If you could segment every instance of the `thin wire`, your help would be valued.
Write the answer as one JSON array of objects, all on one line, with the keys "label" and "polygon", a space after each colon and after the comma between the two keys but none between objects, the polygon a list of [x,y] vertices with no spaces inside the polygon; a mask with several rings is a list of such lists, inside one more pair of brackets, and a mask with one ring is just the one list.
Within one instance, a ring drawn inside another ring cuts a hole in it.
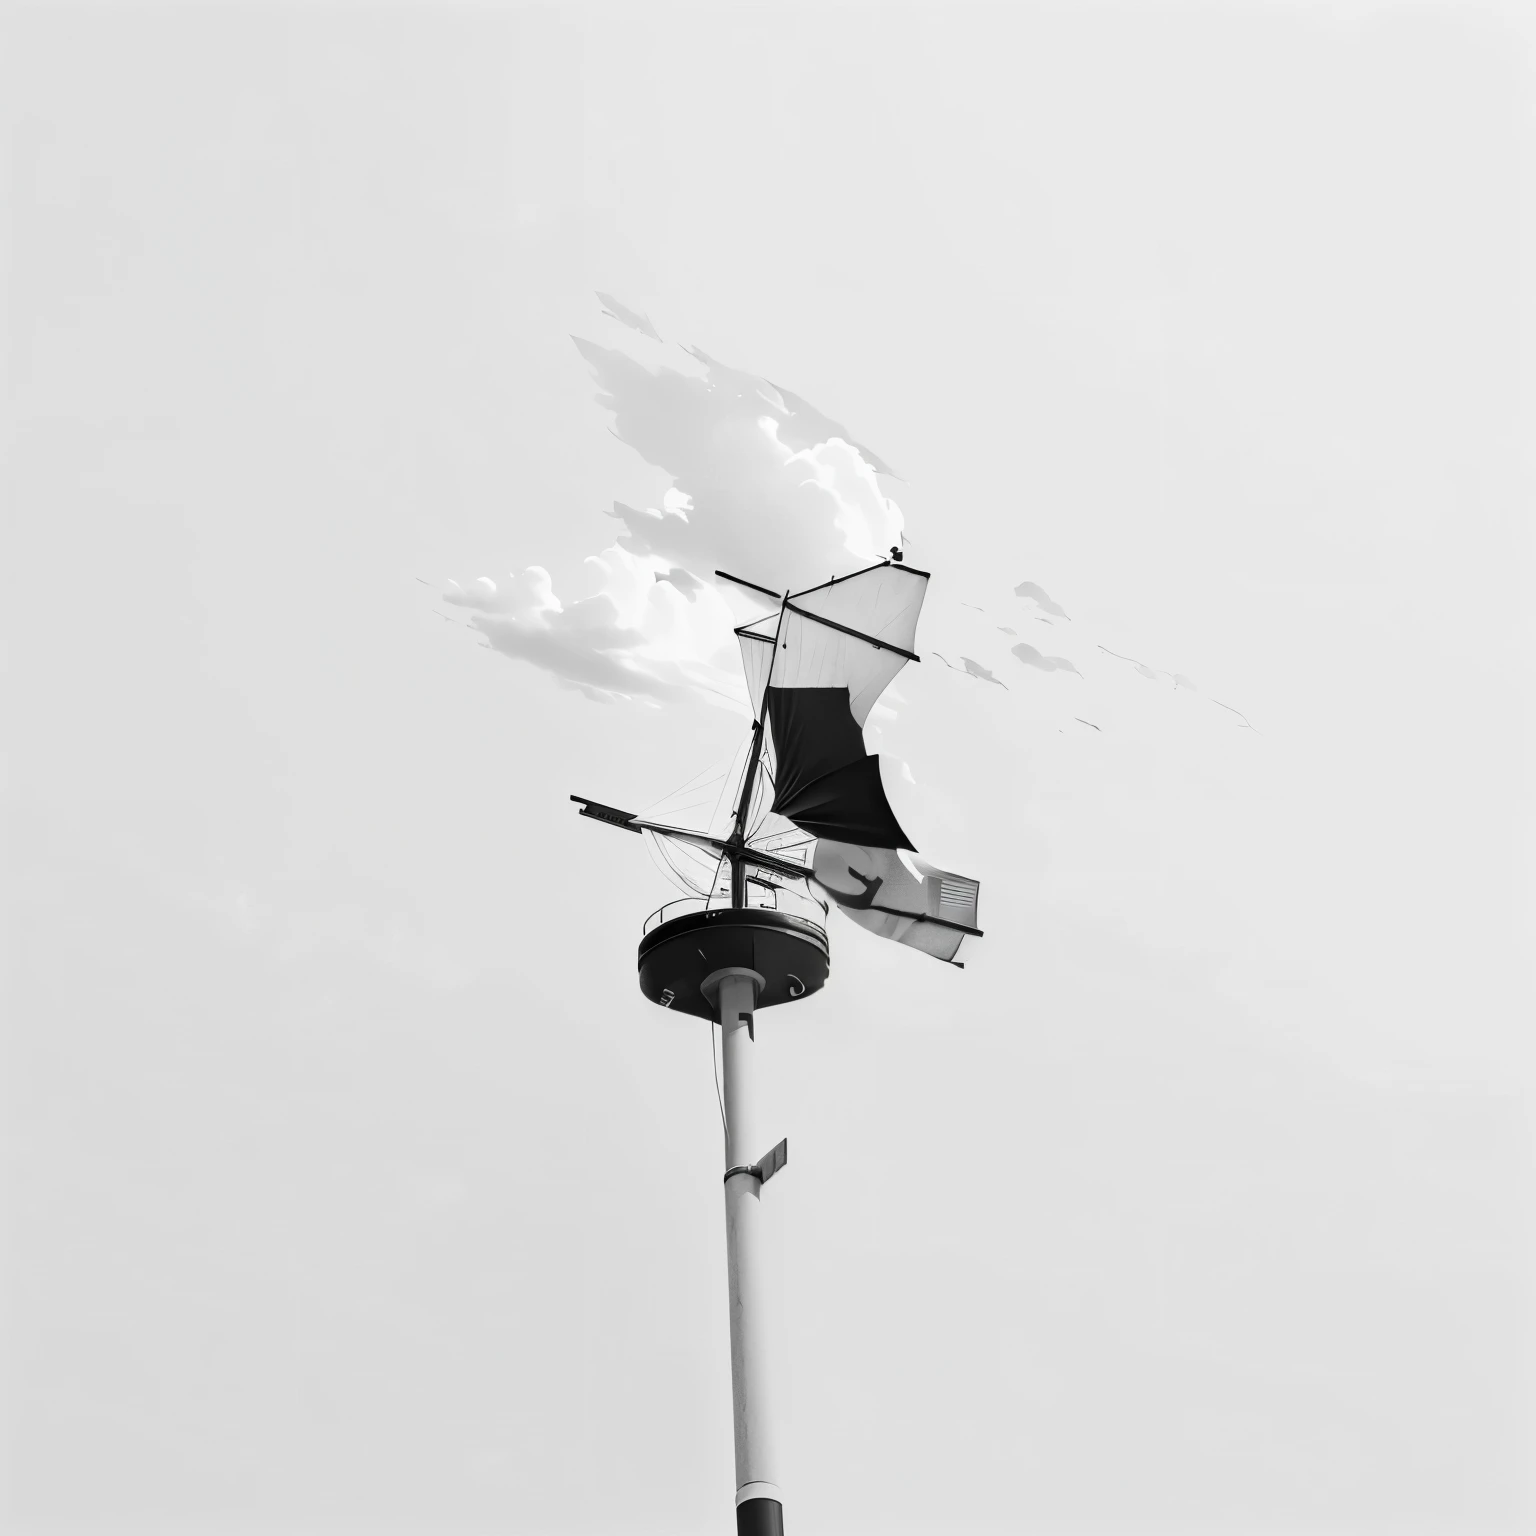
[{"label": "thin wire", "polygon": [[[755,766],[763,759],[764,737],[758,728],[766,724],[768,691],[772,684],[773,670],[776,664],[784,614],[790,596],[786,590],[777,620],[773,642],[773,650],[763,687],[760,718],[754,722],[752,743],[743,766],[743,778],[753,774]],[[744,843],[749,836],[754,807],[761,789],[760,783],[754,782],[747,804],[735,813],[738,824],[735,829],[740,835]]]},{"label": "thin wire", "polygon": [[765,751],[759,762],[760,782],[759,791],[754,797],[754,803],[757,808],[756,817],[748,837],[757,836],[771,811],[771,804],[765,806],[763,802],[769,799],[767,791],[772,790],[776,793],[776,786],[768,755]]},{"label": "thin wire", "polygon": [[[711,815],[708,825],[712,828],[716,825],[719,816],[721,803],[724,798],[727,786],[735,782],[730,770],[735,767],[736,759],[742,751],[742,745],[739,744],[732,756],[732,760],[723,774],[721,787],[716,799],[714,810]],[[751,731],[746,739],[751,740]]]},{"label": "thin wire", "polygon": [[715,895],[719,894],[720,872],[727,861],[727,855],[722,852],[717,859],[714,876],[711,882],[710,893],[706,901],[713,900]]},{"label": "thin wire", "polygon": [[716,779],[723,779],[728,773],[729,764],[706,779],[705,776],[711,773],[710,767],[704,768],[664,795],[652,801],[642,814],[647,814],[685,792],[694,789],[703,794],[707,794],[708,787],[715,783]]},{"label": "thin wire", "polygon": [[721,1119],[724,1147],[724,1155],[729,1159],[729,1134],[724,1107],[715,1042],[715,1023],[712,1019],[709,1023],[711,1045],[712,1067]]},{"label": "thin wire", "polygon": [[644,836],[647,850],[657,868],[676,885],[693,895],[707,898],[711,892],[718,866],[709,866],[707,855],[686,845],[678,846],[668,835],[653,832],[647,829]]}]

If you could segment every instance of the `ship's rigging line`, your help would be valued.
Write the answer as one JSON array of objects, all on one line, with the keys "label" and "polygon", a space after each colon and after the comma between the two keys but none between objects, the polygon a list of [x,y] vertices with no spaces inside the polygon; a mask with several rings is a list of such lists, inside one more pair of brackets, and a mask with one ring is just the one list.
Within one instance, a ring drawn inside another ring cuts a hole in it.
[{"label": "ship's rigging line", "polygon": [[773,791],[775,787],[771,753],[765,742],[759,761],[760,783],[754,801],[757,808],[755,818],[752,822],[748,834],[748,841],[760,835],[772,810]]},{"label": "ship's rigging line", "polygon": [[[708,866],[704,851],[674,839],[654,834],[646,839],[647,852],[660,872],[681,889],[688,893],[699,896],[707,896],[713,887],[718,865]],[[701,873],[701,866],[709,871]]]},{"label": "ship's rigging line", "polygon": [[[677,797],[691,790],[706,796],[710,785],[718,785],[714,806],[706,824],[716,826],[728,790],[746,791],[745,778],[753,778],[748,805],[738,807],[733,817],[744,854],[755,839],[761,837],[772,813],[775,788],[772,751],[762,737],[762,722],[756,719],[746,742],[746,759],[739,774],[731,771],[742,755],[741,745],[733,752],[731,763],[720,772],[705,779],[701,772],[647,807],[646,817],[665,805],[670,813],[697,810],[704,802],[702,798],[676,803]],[[674,842],[661,828],[646,828],[655,834],[646,840],[654,862],[684,888],[712,898],[719,883],[721,865],[730,858],[723,850],[707,890],[700,889],[704,881],[681,866],[666,844]],[[775,633],[775,647],[785,608],[789,606],[786,595],[780,597],[779,625]],[[774,674],[771,660],[765,685]],[[769,838],[780,839],[783,833],[769,833]],[[807,868],[800,878],[809,876]]]},{"label": "ship's rigging line", "polygon": [[722,1126],[726,1157],[729,1161],[729,1131],[723,1102],[715,1038],[716,1022],[712,1019],[707,1021],[710,1033],[712,1068]]},{"label": "ship's rigging line", "polygon": [[730,760],[713,773],[706,767],[684,781],[675,788],[652,802],[642,811],[642,815],[651,816],[659,807],[668,806],[678,796],[693,789],[701,798],[676,806],[676,810],[692,810],[703,804],[709,788],[717,783],[721,785],[716,798],[716,814],[720,798],[732,777],[730,770],[741,750],[739,745],[734,750]]},{"label": "ship's rigging line", "polygon": [[[791,824],[780,831],[764,831],[771,816],[775,791],[773,752],[764,742],[758,762],[760,781],[753,789],[754,810],[746,840],[738,846],[743,866],[757,866],[755,874],[744,873],[745,882],[785,888],[787,882],[795,882],[791,889],[800,888],[826,912],[828,903],[815,894],[815,876],[804,852],[817,840]],[[705,900],[706,905],[727,894],[721,883],[724,867],[731,862],[732,841],[688,828],[633,817],[635,828],[651,835],[646,838],[647,850],[657,869],[683,890]]]},{"label": "ship's rigging line", "polygon": [[[736,781],[729,769],[735,765],[736,756],[742,751],[739,745],[730,764],[722,776],[721,785],[708,825],[712,827],[718,825],[722,801],[724,800],[727,790]],[[749,731],[748,738],[749,743],[752,736]]]},{"label": "ship's rigging line", "polygon": [[733,818],[734,826],[730,842],[738,852],[731,860],[730,896],[732,908],[746,905],[747,871],[741,855],[748,845],[752,830],[754,796],[759,789],[758,770],[763,757],[763,749],[766,732],[768,690],[771,685],[789,592],[787,588],[781,601],[761,699],[753,699],[751,681],[749,677],[749,699],[755,714],[751,743],[746,762],[743,781]]},{"label": "ship's rigging line", "polygon": [[[700,811],[710,804],[707,797],[711,787],[716,789],[715,799],[703,826],[709,829],[718,825],[724,798],[741,784],[744,768],[740,761],[752,742],[750,731],[721,766],[712,771],[707,767],[653,801],[640,813],[644,818],[674,823],[693,820],[688,813]],[[658,829],[646,839],[647,850],[659,872],[683,890],[707,898],[717,893],[721,861],[717,860],[708,876],[698,867],[705,857],[702,849],[692,848]],[[759,824],[767,818],[764,810],[756,817]],[[754,793],[755,806],[762,800],[761,793]]]},{"label": "ship's rigging line", "polygon": [[741,777],[738,781],[735,806],[732,813],[732,838],[743,844],[747,841],[754,806],[757,802],[759,789],[758,772],[762,756],[762,744],[765,731],[765,720],[760,716],[754,722]]}]

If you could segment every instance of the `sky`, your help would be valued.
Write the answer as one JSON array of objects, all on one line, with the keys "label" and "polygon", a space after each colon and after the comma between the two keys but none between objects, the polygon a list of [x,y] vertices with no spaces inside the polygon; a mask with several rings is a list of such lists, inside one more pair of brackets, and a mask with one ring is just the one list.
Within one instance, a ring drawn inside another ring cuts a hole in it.
[{"label": "sky", "polygon": [[[787,1369],[785,1515],[798,1532],[1507,1532],[1533,1528],[1532,1046],[1531,41],[1517,13],[1487,7],[1154,4],[1114,7],[16,7],[7,15],[7,724],[10,1525],[22,1533],[705,1532],[729,1519],[732,1473],[719,1145],[708,1027],[647,1006],[632,970],[642,919],[675,894],[630,841],[575,816],[571,792],[640,810],[738,749],[747,720],[702,684],[720,595],[653,580],[643,599],[698,627],[642,656],[649,694],[485,643],[447,583],[589,601],[619,581],[621,540],[679,490],[602,401],[591,348],[698,374],[704,357],[791,392],[894,474],[839,461],[934,579],[919,649],[870,739],[923,856],[981,880],[981,940],[961,973],[832,918],[828,988],[760,1018],[762,1094],[793,1155],[768,1205]],[[928,655],[960,624],[992,625],[998,688]],[[1020,665],[997,627],[1069,635],[1082,674]],[[779,545],[733,506],[678,569],[722,543],[769,560]],[[812,511],[786,548],[813,565],[838,544]],[[1028,581],[1072,617],[1047,631],[1018,587]],[[660,343],[606,314],[599,292],[648,317]]]}]

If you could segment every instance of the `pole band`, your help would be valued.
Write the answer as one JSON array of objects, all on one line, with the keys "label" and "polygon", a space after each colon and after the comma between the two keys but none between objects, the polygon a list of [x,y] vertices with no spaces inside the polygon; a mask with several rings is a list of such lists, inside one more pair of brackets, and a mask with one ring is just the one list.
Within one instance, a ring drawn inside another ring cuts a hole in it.
[{"label": "pole band", "polygon": [[723,1177],[723,1182],[727,1182],[734,1176],[738,1174],[748,1174],[755,1178],[761,1183],[764,1177],[763,1173],[760,1167],[756,1165],[739,1165],[727,1169]]},{"label": "pole band", "polygon": [[742,1485],[736,1492],[735,1501],[738,1506],[753,1499],[769,1499],[777,1503],[782,1503],[782,1492],[779,1486],[774,1483],[765,1481],[753,1481]]},{"label": "pole band", "polygon": [[766,979],[757,971],[742,967],[727,967],[715,971],[706,976],[700,984],[700,991],[707,1001],[718,1011],[718,989],[721,981],[729,977],[740,977],[750,980],[753,985],[753,1010],[756,1005],[756,1000],[766,988]]}]

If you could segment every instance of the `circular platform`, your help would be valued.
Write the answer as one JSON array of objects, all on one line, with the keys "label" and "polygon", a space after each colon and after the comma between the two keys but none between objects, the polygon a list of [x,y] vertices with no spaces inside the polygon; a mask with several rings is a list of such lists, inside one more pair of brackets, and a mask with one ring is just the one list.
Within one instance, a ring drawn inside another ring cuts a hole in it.
[{"label": "circular platform", "polygon": [[825,932],[812,921],[769,909],[723,908],[689,913],[658,925],[642,937],[638,953],[639,985],[647,999],[673,1011],[714,1019],[716,1009],[701,993],[701,985],[711,973],[732,967],[758,971],[767,983],[757,1001],[758,1009],[796,1000],[822,988],[829,970],[829,949]]}]

